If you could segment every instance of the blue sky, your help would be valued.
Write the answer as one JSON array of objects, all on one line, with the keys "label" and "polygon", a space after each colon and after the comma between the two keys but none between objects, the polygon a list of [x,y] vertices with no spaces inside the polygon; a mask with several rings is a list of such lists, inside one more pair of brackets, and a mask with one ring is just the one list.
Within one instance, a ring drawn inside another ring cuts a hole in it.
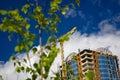
[{"label": "blue sky", "polygon": [[[100,29],[105,29],[103,33],[107,30],[107,33],[112,33],[117,30],[120,30],[120,0],[82,0],[79,2],[81,2],[80,6],[75,8],[70,8],[67,12],[67,14],[63,16],[61,14],[61,18],[62,22],[59,23],[58,29],[59,31],[57,35],[59,36],[65,34],[65,33],[73,28],[73,26],[77,26],[77,31],[78,31],[82,34],[87,34],[87,36],[91,35],[92,34],[97,34],[102,30]],[[8,34],[9,33],[4,33],[0,31],[0,38],[1,36],[0,43],[0,60],[5,61],[7,61],[11,55],[15,54],[14,49],[15,44],[16,46],[15,37],[10,43],[7,36]],[[19,0],[21,1],[15,0],[1,0],[0,3],[0,9],[11,9],[20,8],[21,5],[27,2],[26,0]],[[109,28],[103,27],[100,26],[105,24],[108,23],[110,25],[112,25],[113,26]],[[38,42],[39,36],[37,33],[38,37],[37,40],[36,40],[34,45],[39,45]],[[43,35],[44,39],[44,45],[47,37],[46,35],[45,35]],[[31,30],[36,33],[39,31],[35,30]],[[69,2],[74,0],[69,0],[68,2]],[[29,0],[32,1],[34,2],[34,0]],[[48,2],[46,2],[47,4],[48,6]],[[67,3],[65,1],[64,4]],[[35,23],[31,24],[34,25],[34,24]],[[2,17],[1,15],[0,17]]]}]

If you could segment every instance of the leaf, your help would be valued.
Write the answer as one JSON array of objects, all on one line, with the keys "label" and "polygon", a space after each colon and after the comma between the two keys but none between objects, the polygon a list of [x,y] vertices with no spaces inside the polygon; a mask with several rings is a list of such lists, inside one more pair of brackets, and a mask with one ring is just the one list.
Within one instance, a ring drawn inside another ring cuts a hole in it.
[{"label": "leaf", "polygon": [[28,43],[31,47],[33,45],[33,41],[29,41]]},{"label": "leaf", "polygon": [[20,67],[16,67],[16,72],[20,73],[21,72],[20,68],[21,69]]},{"label": "leaf", "polygon": [[14,66],[16,66],[16,63],[14,61]]},{"label": "leaf", "polygon": [[28,78],[25,80],[33,80],[29,78]]},{"label": "leaf", "polygon": [[34,68],[37,68],[39,66],[37,65],[39,64],[35,63],[33,64]]},{"label": "leaf", "polygon": [[32,50],[34,54],[37,50],[37,48],[34,48]]},{"label": "leaf", "polygon": [[27,60],[25,59],[22,60],[26,63],[27,63]]},{"label": "leaf", "polygon": [[31,69],[28,67],[26,69],[27,74],[29,72],[30,72]]},{"label": "leaf", "polygon": [[72,2],[71,4],[72,8],[75,8],[75,6]]},{"label": "leaf", "polygon": [[15,60],[16,59],[15,56],[11,56],[10,59],[11,60]]},{"label": "leaf", "polygon": [[65,41],[68,41],[69,39],[69,37],[65,37]]},{"label": "leaf", "polygon": [[28,10],[31,6],[30,4],[25,4],[22,8],[21,10],[26,14]]},{"label": "leaf", "polygon": [[36,80],[37,76],[37,74],[33,74],[32,76],[32,80]]},{"label": "leaf", "polygon": [[9,11],[8,10],[8,14],[10,17],[14,17],[18,15],[19,15],[19,10],[17,9]]},{"label": "leaf", "polygon": [[17,62],[19,66],[21,66],[21,62],[17,61],[19,62]]},{"label": "leaf", "polygon": [[24,71],[24,67],[22,65],[21,70]]},{"label": "leaf", "polygon": [[5,10],[0,10],[0,14],[5,15],[7,14],[7,11]]},{"label": "leaf", "polygon": [[30,28],[30,24],[26,24],[26,29],[29,29]]},{"label": "leaf", "polygon": [[80,6],[80,0],[76,0],[77,5]]},{"label": "leaf", "polygon": [[19,52],[20,48],[19,46],[16,46],[15,49],[16,52]]},{"label": "leaf", "polygon": [[66,10],[62,10],[61,14],[62,13],[64,16],[66,14]]},{"label": "leaf", "polygon": [[62,1],[63,0],[53,0],[58,4],[60,4]]}]

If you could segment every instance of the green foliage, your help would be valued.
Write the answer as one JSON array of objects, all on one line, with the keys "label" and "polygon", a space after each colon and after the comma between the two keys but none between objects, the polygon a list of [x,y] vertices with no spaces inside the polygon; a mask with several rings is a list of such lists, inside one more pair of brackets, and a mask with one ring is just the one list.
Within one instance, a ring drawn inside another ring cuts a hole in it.
[{"label": "green foliage", "polygon": [[33,53],[35,53],[37,50],[37,48],[32,48]]},{"label": "green foliage", "polygon": [[80,4],[80,0],[76,0],[77,5],[79,6]]},{"label": "green foliage", "polygon": [[[21,61],[16,59],[14,56],[11,56],[10,60],[15,60],[14,65],[17,73],[24,72],[29,73],[31,74],[31,78],[27,78],[26,80],[37,80],[35,79],[39,76],[43,76],[42,77],[47,79],[50,68],[54,60],[58,53],[59,53],[60,49],[56,47],[56,42],[57,40],[55,36],[58,31],[57,28],[59,22],[61,21],[59,13],[60,14],[65,15],[70,6],[74,7],[74,5],[75,4],[71,3],[67,5],[62,5],[63,0],[53,0],[50,2],[50,6],[48,10],[48,14],[47,14],[43,12],[45,8],[42,8],[44,7],[38,5],[38,6],[34,7],[36,6],[32,4],[26,4],[22,6],[21,10],[17,9],[11,10],[0,10],[0,14],[4,16],[0,24],[0,31],[7,32],[9,33],[8,37],[10,41],[14,38],[14,34],[16,36],[17,34],[17,41],[15,41],[19,44],[15,46],[15,51],[21,53],[24,51],[29,52],[31,47],[32,47],[36,38],[37,34],[31,33],[30,28],[34,26],[31,26],[30,20],[34,21],[36,23],[34,29],[36,28],[42,31],[46,31],[46,33],[50,34],[50,35],[47,42],[51,44],[50,45],[44,46],[44,48],[50,50],[50,51],[49,55],[47,55],[41,51],[40,53],[41,53],[40,59],[38,63],[34,63],[32,66],[30,63],[30,58],[28,54],[27,56],[29,57],[23,59],[24,63],[28,63],[28,61],[30,65],[28,66],[23,66]],[[69,39],[69,35],[73,33],[76,28],[75,26],[73,29],[64,35],[59,38],[58,42],[64,43],[64,41],[68,41]],[[36,53],[37,49],[38,48],[32,48],[33,53]],[[76,0],[77,5],[81,4],[79,0]],[[42,70],[44,67],[45,72],[43,75]],[[40,34],[40,38],[42,39],[42,34]],[[56,79],[60,76],[57,74],[55,75],[57,75]],[[31,67],[33,66],[34,68]],[[72,71],[67,71],[70,72]],[[22,15],[21,13],[22,11]],[[42,44],[41,42],[40,44]],[[24,16],[25,15],[27,16]]]},{"label": "green foliage", "polygon": [[31,78],[27,78],[26,80],[33,80]]},{"label": "green foliage", "polygon": [[22,42],[21,39],[18,38],[19,43],[20,44],[15,47],[15,51],[20,52],[24,51],[22,50],[27,50],[28,51],[31,45],[32,47],[33,43],[34,42],[30,42],[34,40],[35,40],[35,35],[34,34],[29,32],[28,29],[30,28],[30,24],[29,24],[28,20],[21,15],[20,16],[20,11],[17,9],[13,9],[15,10],[10,10],[8,11],[4,10],[0,11],[0,13],[4,16],[6,16],[2,19],[2,23],[0,25],[0,30],[4,32],[9,32],[10,35],[13,34],[11,35],[15,34],[16,36],[16,34],[22,38]]},{"label": "green foliage", "polygon": [[28,9],[32,7],[34,5],[30,4],[25,4],[22,8],[21,10],[26,14],[28,11]]},{"label": "green foliage", "polygon": [[0,10],[0,14],[5,15],[7,14],[7,11],[5,10]]},{"label": "green foliage", "polygon": [[16,67],[16,72],[20,73],[21,71],[21,67]]},{"label": "green foliage", "polygon": [[15,56],[11,56],[10,59],[11,60],[15,60],[16,59]]},{"label": "green foliage", "polygon": [[87,72],[86,75],[86,80],[93,80],[94,76],[94,71],[91,70]]},{"label": "green foliage", "polygon": [[2,75],[0,75],[0,80],[3,80]]}]

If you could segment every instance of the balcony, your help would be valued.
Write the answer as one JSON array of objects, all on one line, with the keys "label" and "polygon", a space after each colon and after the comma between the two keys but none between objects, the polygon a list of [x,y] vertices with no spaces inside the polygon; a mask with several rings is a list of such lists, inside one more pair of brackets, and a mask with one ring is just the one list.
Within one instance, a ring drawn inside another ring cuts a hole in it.
[{"label": "balcony", "polygon": [[84,52],[86,53],[80,54],[81,57],[85,55],[92,55],[92,53]]},{"label": "balcony", "polygon": [[93,66],[93,63],[91,62],[86,61],[86,62],[82,64],[82,67],[89,66]]},{"label": "balcony", "polygon": [[92,62],[93,60],[93,58],[92,57],[88,57],[86,56],[85,58],[81,59],[82,64],[83,63],[87,62],[85,61]]}]

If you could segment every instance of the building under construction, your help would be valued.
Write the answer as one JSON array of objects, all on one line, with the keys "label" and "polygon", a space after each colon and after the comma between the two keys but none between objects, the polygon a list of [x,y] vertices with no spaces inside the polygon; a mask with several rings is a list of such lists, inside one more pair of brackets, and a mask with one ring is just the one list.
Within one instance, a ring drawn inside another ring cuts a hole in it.
[{"label": "building under construction", "polygon": [[[99,48],[96,50],[84,49],[86,50],[81,51],[77,54],[73,53],[68,56],[66,60],[67,64],[71,65],[70,66],[70,69],[73,71],[74,75],[74,76],[78,77],[78,80],[86,80],[86,75],[88,71],[93,71],[94,76],[93,79],[94,80],[120,80],[120,76],[119,69],[118,60],[117,56],[113,55],[112,56],[112,52],[105,48]],[[68,79],[70,75],[68,73],[67,77],[68,75]]]}]

